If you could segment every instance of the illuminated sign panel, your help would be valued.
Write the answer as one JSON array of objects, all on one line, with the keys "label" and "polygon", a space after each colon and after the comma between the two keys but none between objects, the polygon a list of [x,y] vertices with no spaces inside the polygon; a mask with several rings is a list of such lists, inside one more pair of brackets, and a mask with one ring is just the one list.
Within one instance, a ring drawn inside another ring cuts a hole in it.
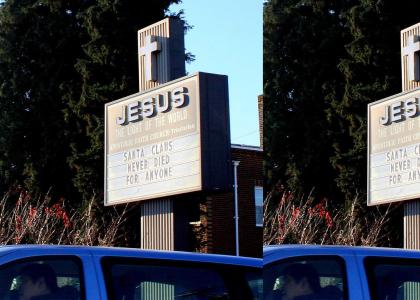
[{"label": "illuminated sign panel", "polygon": [[369,104],[368,111],[368,205],[373,205],[412,199],[420,197],[420,93],[420,88],[409,92],[403,93]]},{"label": "illuminated sign panel", "polygon": [[[222,171],[221,176],[226,183],[211,179],[214,167],[228,169],[229,136],[227,96],[227,76],[199,73],[195,75],[182,78],[148,91],[134,95],[106,104],[105,109],[105,187],[106,191],[105,205],[110,205],[156,198],[209,189],[225,189],[228,181],[226,172]],[[223,118],[215,118],[218,114]]]}]

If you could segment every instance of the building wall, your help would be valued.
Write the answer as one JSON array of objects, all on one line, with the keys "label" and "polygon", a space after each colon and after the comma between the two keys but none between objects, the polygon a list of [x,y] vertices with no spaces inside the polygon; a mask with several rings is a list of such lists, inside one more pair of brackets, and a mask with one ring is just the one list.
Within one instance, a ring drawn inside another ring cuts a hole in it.
[{"label": "building wall", "polygon": [[[242,256],[261,257],[262,253],[262,227],[256,227],[254,189],[255,186],[263,186],[263,168],[262,163],[263,153],[261,149],[256,147],[248,147],[232,146],[232,160],[239,161],[238,172],[238,200],[239,222],[239,254]],[[206,211],[207,237],[207,245],[206,252],[223,254],[236,255],[235,243],[234,194],[232,188],[232,192],[209,195],[206,199],[207,213]]]},{"label": "building wall", "polygon": [[255,186],[263,186],[263,178],[262,151],[257,151],[237,149],[234,148],[232,152],[232,156],[234,160],[240,161],[238,168],[238,188],[239,210],[239,224],[240,246],[240,254],[244,256],[262,256],[262,227],[256,227],[255,210],[255,205],[254,190]]},{"label": "building wall", "polygon": [[220,194],[209,195],[206,199],[207,209],[207,233],[208,253],[226,254],[233,255],[235,254],[235,240],[234,207],[234,202],[233,193],[224,193]]},{"label": "building wall", "polygon": [[[231,146],[232,151],[231,153],[233,161],[239,161],[238,172],[238,199],[239,221],[239,252],[240,256],[262,257],[263,233],[263,226],[256,226],[254,190],[255,186],[264,186],[263,167],[263,96],[259,95],[258,100],[260,143],[260,147],[254,147],[235,145]],[[232,192],[209,195],[206,199],[202,216],[200,222],[206,230],[204,235],[205,245],[202,249],[204,252],[235,255],[236,251],[235,246],[235,223],[234,195],[232,187]]]}]

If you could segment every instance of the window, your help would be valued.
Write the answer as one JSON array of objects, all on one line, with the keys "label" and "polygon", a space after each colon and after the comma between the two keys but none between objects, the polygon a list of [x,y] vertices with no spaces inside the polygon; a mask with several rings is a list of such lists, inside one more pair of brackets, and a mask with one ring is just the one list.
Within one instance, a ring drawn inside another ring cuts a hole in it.
[{"label": "window", "polygon": [[263,273],[264,287],[264,299],[270,300],[296,297],[296,298],[309,300],[314,299],[321,299],[338,300],[347,299],[346,295],[347,291],[346,287],[344,262],[341,258],[333,256],[321,256],[311,257],[305,256],[305,257],[282,260],[264,267]]},{"label": "window", "polygon": [[[42,257],[22,260],[10,263],[0,267],[0,299],[18,299],[19,295],[41,299],[45,297],[57,299],[75,300],[84,299],[81,262],[77,258],[73,257],[48,258]],[[33,285],[37,286],[36,290],[32,289]]]},{"label": "window", "polygon": [[408,259],[370,257],[365,260],[365,264],[367,271],[371,298],[381,300],[403,300],[420,299],[420,260]]},{"label": "window", "polygon": [[255,186],[254,191],[255,204],[256,212],[256,226],[263,226],[263,187],[257,186]]},{"label": "window", "polygon": [[202,264],[163,262],[154,262],[131,259],[119,259],[105,258],[102,262],[103,269],[106,277],[107,289],[109,299],[120,300],[126,299],[137,300],[159,299],[166,300],[178,299],[189,300],[224,299],[242,299],[247,300],[262,299],[262,283],[260,270],[236,267],[228,267],[209,264]]}]

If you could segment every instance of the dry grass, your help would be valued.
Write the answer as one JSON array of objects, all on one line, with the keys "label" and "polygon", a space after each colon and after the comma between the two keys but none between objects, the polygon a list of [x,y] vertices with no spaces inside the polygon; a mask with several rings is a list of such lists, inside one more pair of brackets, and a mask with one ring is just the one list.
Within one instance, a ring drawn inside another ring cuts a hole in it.
[{"label": "dry grass", "polygon": [[274,198],[274,194],[280,193],[273,191],[267,197],[264,203],[264,245],[277,244],[317,244],[379,246],[384,245],[388,239],[386,227],[390,220],[390,205],[383,211],[373,207],[368,210],[364,209],[364,215],[358,204],[360,202],[355,199],[349,209],[340,208],[336,209],[331,209],[327,200],[320,200],[316,205],[313,197],[302,198],[297,201],[291,192],[281,191],[279,197]]},{"label": "dry grass", "polygon": [[25,191],[19,193],[17,201],[13,200],[9,193],[5,194],[1,200],[0,207],[0,245],[13,244],[59,244],[112,246],[118,243],[119,239],[122,237],[119,233],[119,229],[126,219],[127,213],[126,207],[121,213],[115,210],[109,209],[105,215],[99,216],[95,214],[94,205],[95,201],[94,197],[87,203],[83,209],[67,211],[64,198],[54,202],[48,195],[34,199]]}]

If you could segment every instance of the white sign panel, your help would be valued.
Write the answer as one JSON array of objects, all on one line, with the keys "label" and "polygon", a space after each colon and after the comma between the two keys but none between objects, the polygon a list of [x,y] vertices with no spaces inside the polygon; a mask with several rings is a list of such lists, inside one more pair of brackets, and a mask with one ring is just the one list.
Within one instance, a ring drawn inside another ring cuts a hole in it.
[{"label": "white sign panel", "polygon": [[175,81],[144,93],[137,94],[106,104],[105,109],[105,205],[111,205],[149,199],[202,190],[200,123],[199,76],[193,76],[185,79]]},{"label": "white sign panel", "polygon": [[420,88],[409,92],[403,93],[369,104],[368,109],[368,205],[373,205],[399,201],[420,198]]}]

